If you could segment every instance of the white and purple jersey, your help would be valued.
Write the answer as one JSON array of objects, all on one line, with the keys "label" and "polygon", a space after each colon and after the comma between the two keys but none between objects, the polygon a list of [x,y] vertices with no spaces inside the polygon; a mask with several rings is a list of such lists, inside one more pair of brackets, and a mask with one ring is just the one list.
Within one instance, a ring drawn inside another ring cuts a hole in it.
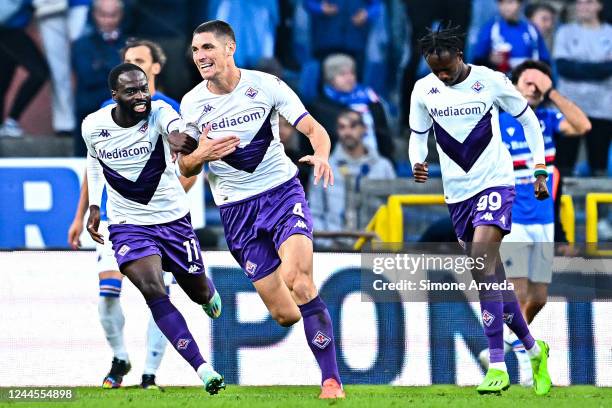
[{"label": "white and purple jersey", "polygon": [[222,159],[209,163],[210,172],[208,177],[217,206],[243,200],[283,184],[296,175],[297,168],[286,155],[279,138],[278,123],[280,114],[294,126],[308,113],[296,94],[282,81],[274,76],[262,72],[240,69],[241,76],[238,85],[231,93],[219,95],[211,93],[207,87],[207,81],[202,82],[185,95],[181,103],[181,113],[186,127],[184,131],[197,139],[208,124],[212,127],[207,137],[212,139],[233,135],[240,137],[240,144],[236,151]]},{"label": "white and purple jersey", "polygon": [[503,74],[481,66],[470,65],[471,70],[467,78],[460,83],[448,87],[432,73],[418,81],[415,85],[412,95],[410,114],[410,127],[413,133],[426,134],[433,128],[439,153],[445,200],[449,204],[463,201],[488,188],[503,186],[514,186],[514,176],[512,159],[502,140],[498,119],[500,108],[515,117],[521,116],[528,108],[527,102]]},{"label": "white and purple jersey", "polygon": [[109,224],[124,224],[147,225],[162,224],[184,217],[189,211],[186,195],[178,179],[168,143],[168,134],[175,130],[179,130],[183,125],[178,113],[169,105],[162,101],[152,101],[150,115],[132,127],[126,128],[117,125],[111,115],[114,104],[104,107],[86,117],[82,125],[82,134],[90,156],[96,158],[101,167],[108,193],[108,212]]}]

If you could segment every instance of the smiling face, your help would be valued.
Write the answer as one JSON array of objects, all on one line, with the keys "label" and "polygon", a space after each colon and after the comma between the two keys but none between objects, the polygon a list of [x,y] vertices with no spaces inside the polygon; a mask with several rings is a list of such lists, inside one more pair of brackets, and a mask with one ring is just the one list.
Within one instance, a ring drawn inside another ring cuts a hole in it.
[{"label": "smiling face", "polygon": [[433,53],[426,56],[426,61],[434,75],[447,86],[452,86],[458,81],[463,71],[464,64],[462,58],[464,53],[460,52],[453,53],[445,51],[438,54]]},{"label": "smiling face", "polygon": [[233,57],[236,45],[230,38],[224,35],[216,35],[212,32],[205,32],[195,34],[192,39],[192,50],[193,60],[203,79],[208,80],[214,80],[228,73],[231,65],[233,65]]},{"label": "smiling face", "polygon": [[112,91],[113,98],[116,102],[118,107],[125,116],[138,120],[141,120],[147,117],[151,110],[151,96],[149,91],[147,77],[143,72],[137,70],[133,70],[122,73],[118,76],[116,90]]}]

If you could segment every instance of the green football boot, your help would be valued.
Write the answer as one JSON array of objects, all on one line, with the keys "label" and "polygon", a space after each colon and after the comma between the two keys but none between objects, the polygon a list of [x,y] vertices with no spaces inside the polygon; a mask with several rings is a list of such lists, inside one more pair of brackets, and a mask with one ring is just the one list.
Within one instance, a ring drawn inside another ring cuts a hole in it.
[{"label": "green football boot", "polygon": [[477,388],[477,392],[482,395],[483,394],[499,394],[503,391],[507,390],[510,386],[510,381],[508,373],[505,371],[493,368],[489,368],[483,381]]},{"label": "green football boot", "polygon": [[536,341],[540,349],[540,354],[537,356],[530,359],[532,368],[533,378],[533,387],[536,395],[541,395],[539,396],[547,395],[550,391],[552,384],[550,376],[548,371],[547,364],[550,349],[547,343],[541,340]]},{"label": "green football boot", "polygon": [[211,299],[207,304],[202,305],[202,307],[205,312],[210,318],[215,319],[219,318],[221,314],[222,309],[222,305],[221,298],[217,290]]}]

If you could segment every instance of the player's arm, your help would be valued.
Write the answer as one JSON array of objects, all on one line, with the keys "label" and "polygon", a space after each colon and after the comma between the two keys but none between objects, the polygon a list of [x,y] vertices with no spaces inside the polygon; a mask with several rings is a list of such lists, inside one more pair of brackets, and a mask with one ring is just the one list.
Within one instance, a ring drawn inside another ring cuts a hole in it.
[{"label": "player's arm", "polygon": [[180,174],[179,179],[181,185],[186,193],[189,192],[197,180],[197,175],[190,177],[185,177],[181,175]]},{"label": "player's arm", "polygon": [[581,136],[590,131],[592,126],[590,121],[586,115],[578,106],[558,92],[557,90],[553,88],[549,92],[548,96],[550,101],[555,105],[564,116],[564,117],[559,124],[559,131],[566,136]]},{"label": "player's arm", "polygon": [[87,230],[94,241],[104,245],[103,236],[98,231],[100,220],[100,204],[104,183],[101,165],[96,158],[88,154],[87,157],[87,172],[88,176],[87,180],[88,186],[89,215],[87,223]]},{"label": "player's arm", "polygon": [[322,178],[324,188],[334,184],[334,179],[333,172],[329,163],[329,158],[331,146],[331,142],[328,134],[321,124],[316,121],[311,115],[306,115],[296,124],[296,129],[308,138],[314,151],[313,155],[308,155],[299,159],[299,163],[306,163],[314,166],[314,185],[317,185],[318,181]]},{"label": "player's arm", "polygon": [[433,123],[425,106],[420,99],[420,88],[415,87],[411,96],[411,107],[409,120],[411,132],[408,152],[415,182],[420,183],[426,182],[428,178],[428,165],[426,161],[428,153],[428,148],[427,144],[429,131]]},{"label": "player's arm", "polygon": [[77,249],[82,245],[79,238],[83,230],[83,220],[89,204],[88,195],[88,189],[87,172],[85,171],[84,177],[82,182],[78,204],[73,221],[69,228],[68,235],[68,242],[72,249]]}]

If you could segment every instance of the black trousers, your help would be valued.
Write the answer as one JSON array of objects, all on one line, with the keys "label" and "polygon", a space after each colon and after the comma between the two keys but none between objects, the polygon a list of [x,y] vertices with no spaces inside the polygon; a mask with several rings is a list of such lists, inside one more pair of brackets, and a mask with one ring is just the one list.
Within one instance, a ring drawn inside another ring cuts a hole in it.
[{"label": "black trousers", "polygon": [[411,51],[410,60],[404,69],[402,83],[402,121],[405,126],[408,126],[408,120],[410,105],[410,96],[417,78],[416,78],[418,67],[421,61],[421,51],[417,41],[422,37],[428,33],[427,29],[431,27],[434,21],[441,21],[443,26],[450,24],[453,26],[461,26],[466,34],[469,28],[471,17],[471,0],[405,0],[407,16],[412,26],[412,33],[410,39],[410,47]]},{"label": "black trousers", "polygon": [[580,144],[584,138],[585,139],[587,151],[587,159],[593,175],[598,176],[605,175],[607,171],[609,150],[612,134],[612,121],[603,119],[589,118],[592,125],[592,130],[583,136],[585,137],[560,137],[557,141],[556,160],[556,164],[562,174],[566,176],[571,176],[577,160]]},{"label": "black trousers", "polygon": [[6,94],[15,74],[17,67],[22,66],[28,73],[28,77],[21,85],[18,90],[12,105],[8,113],[8,117],[18,120],[31,101],[32,101],[49,76],[49,69],[45,58],[37,46],[24,29],[20,29],[0,28],[0,115],[4,114]]}]

